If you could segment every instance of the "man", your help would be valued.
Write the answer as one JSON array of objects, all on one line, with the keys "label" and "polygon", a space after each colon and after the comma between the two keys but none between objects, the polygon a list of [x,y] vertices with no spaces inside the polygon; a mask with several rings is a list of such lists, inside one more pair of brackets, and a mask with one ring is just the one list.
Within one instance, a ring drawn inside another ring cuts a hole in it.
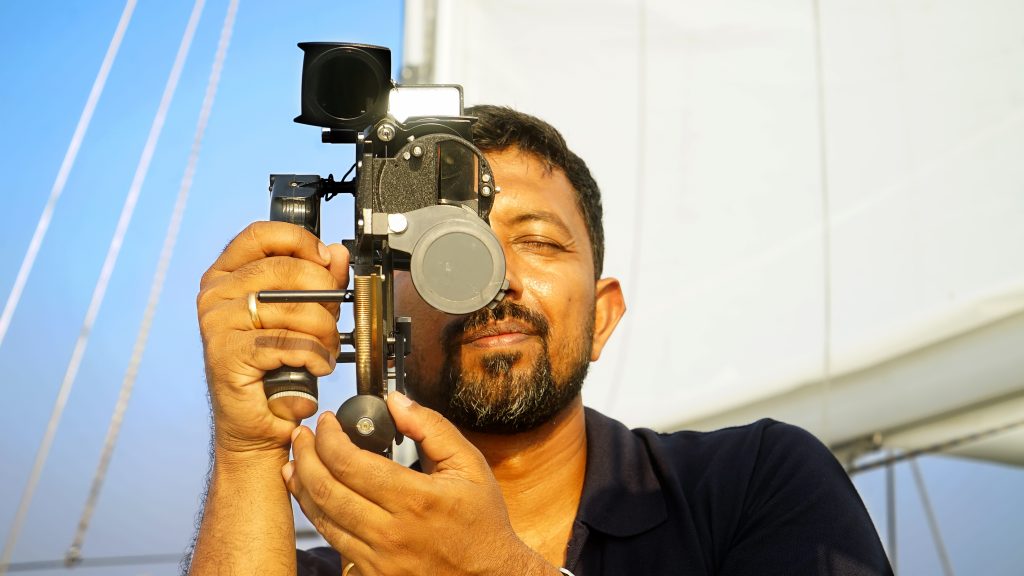
[{"label": "man", "polygon": [[[214,422],[213,465],[204,513],[191,564],[191,574],[336,574],[368,576],[400,574],[560,575],[680,574],[875,575],[892,573],[871,522],[844,471],[821,444],[801,430],[771,421],[705,434],[632,431],[581,404],[580,391],[589,361],[596,361],[626,308],[618,280],[601,277],[603,238],[599,192],[584,163],[569,150],[556,130],[538,119],[503,108],[484,106],[466,111],[478,117],[473,140],[486,154],[501,188],[490,221],[505,251],[509,291],[499,308],[459,317],[442,314],[420,300],[407,275],[396,278],[396,305],[402,315],[413,316],[415,348],[406,365],[411,398],[393,392],[387,402],[399,430],[418,444],[420,469],[412,470],[352,446],[332,413],[321,415],[315,432],[292,421],[309,414],[273,414],[269,409],[260,383],[264,372],[282,365],[303,366],[320,376],[335,368],[337,304],[259,304],[257,321],[247,308],[246,295],[260,289],[335,289],[347,284],[348,256],[340,244],[327,246],[297,227],[279,223],[255,223],[232,241],[204,277],[198,303]],[[295,553],[289,493],[332,548]]]}]

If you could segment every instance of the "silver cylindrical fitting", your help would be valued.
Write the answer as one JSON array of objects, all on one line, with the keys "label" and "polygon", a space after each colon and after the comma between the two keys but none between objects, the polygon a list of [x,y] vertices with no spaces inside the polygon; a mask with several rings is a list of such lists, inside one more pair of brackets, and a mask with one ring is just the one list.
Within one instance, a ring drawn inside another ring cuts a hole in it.
[{"label": "silver cylindrical fitting", "polygon": [[368,417],[363,417],[358,420],[355,426],[358,433],[364,436],[372,435],[375,429],[375,425],[372,419]]},{"label": "silver cylindrical fitting", "polygon": [[394,138],[396,134],[396,130],[394,126],[386,123],[379,126],[377,130],[377,136],[381,141],[386,142],[390,142]]}]

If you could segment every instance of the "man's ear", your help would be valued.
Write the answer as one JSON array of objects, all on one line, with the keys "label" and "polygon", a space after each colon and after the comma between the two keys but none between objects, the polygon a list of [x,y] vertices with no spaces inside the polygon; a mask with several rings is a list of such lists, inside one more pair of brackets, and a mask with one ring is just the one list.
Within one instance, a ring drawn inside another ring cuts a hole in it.
[{"label": "man's ear", "polygon": [[602,350],[626,310],[624,298],[619,281],[614,278],[603,278],[597,281],[595,293],[594,328],[592,348],[590,356],[591,362],[598,360]]}]

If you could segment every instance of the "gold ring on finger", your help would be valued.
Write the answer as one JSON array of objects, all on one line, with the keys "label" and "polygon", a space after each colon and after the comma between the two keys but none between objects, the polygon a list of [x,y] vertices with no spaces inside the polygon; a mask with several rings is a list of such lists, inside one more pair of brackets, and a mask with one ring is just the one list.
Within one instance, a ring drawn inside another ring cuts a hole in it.
[{"label": "gold ring on finger", "polygon": [[248,311],[249,311],[252,324],[255,329],[262,329],[263,326],[259,317],[257,306],[257,292],[249,292],[247,299]]},{"label": "gold ring on finger", "polygon": [[354,562],[349,562],[344,568],[342,572],[342,576],[349,576],[352,571],[355,567],[356,566]]}]

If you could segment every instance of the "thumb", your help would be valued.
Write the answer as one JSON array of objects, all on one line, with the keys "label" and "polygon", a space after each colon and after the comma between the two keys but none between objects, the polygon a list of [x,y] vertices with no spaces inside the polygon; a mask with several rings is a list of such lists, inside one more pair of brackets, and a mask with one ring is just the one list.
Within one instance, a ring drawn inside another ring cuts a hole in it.
[{"label": "thumb", "polygon": [[436,463],[436,471],[452,470],[472,474],[488,469],[486,462],[478,449],[464,437],[454,425],[439,413],[419,404],[398,392],[389,392],[387,400],[388,406],[397,428],[400,432],[420,445],[423,456]]}]

